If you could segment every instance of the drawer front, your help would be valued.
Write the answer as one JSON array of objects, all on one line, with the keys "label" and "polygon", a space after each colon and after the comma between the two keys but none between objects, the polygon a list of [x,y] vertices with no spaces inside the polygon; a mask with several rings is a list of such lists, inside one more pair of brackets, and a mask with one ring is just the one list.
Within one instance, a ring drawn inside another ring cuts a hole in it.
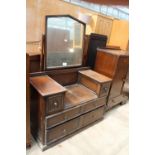
[{"label": "drawer front", "polygon": [[80,128],[84,127],[90,124],[91,123],[92,123],[99,119],[103,117],[104,111],[104,106],[101,107],[92,111],[81,116],[80,121]]},{"label": "drawer front", "polygon": [[95,101],[91,102],[89,102],[85,104],[82,106],[82,111],[81,109],[82,113],[84,113],[90,111],[94,109],[95,109],[96,105]]},{"label": "drawer front", "polygon": [[101,86],[99,94],[100,97],[107,96],[109,92],[110,88],[110,84],[112,83],[109,82],[107,83],[103,83]]},{"label": "drawer front", "polygon": [[97,100],[86,103],[78,107],[73,108],[69,110],[55,114],[51,116],[47,116],[45,120],[46,120],[45,128],[48,129],[55,126],[60,124],[64,122],[79,116],[82,114],[95,109],[102,106],[106,104],[106,97],[101,97],[103,98],[98,98]]},{"label": "drawer front", "polygon": [[79,107],[74,108],[71,110],[69,110],[65,112],[65,120],[69,120],[78,116],[81,114],[81,106]]},{"label": "drawer front", "polygon": [[76,117],[80,115],[81,109],[81,107],[78,107],[74,108],[70,110],[64,112],[60,112],[60,113],[53,116],[47,116],[46,119],[46,129],[50,128],[66,121]]},{"label": "drawer front", "polygon": [[45,140],[46,144],[53,142],[65,136],[70,134],[75,131],[78,130],[79,124],[79,118],[80,117],[76,118],[70,121],[66,122],[65,123],[55,127],[49,130],[46,130],[46,136]]},{"label": "drawer front", "polygon": [[63,101],[64,97],[64,94],[58,94],[60,95],[51,96],[47,97],[46,100],[46,115],[52,114],[62,110],[64,109],[64,105]]}]

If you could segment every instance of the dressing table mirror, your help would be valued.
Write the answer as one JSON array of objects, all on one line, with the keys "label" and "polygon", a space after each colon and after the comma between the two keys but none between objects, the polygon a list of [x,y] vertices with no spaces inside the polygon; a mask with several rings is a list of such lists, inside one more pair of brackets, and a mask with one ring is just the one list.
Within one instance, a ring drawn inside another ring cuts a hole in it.
[{"label": "dressing table mirror", "polygon": [[45,70],[55,69],[60,68],[66,68],[73,67],[82,66],[83,60],[83,40],[85,32],[85,24],[77,19],[69,15],[54,15],[52,16],[46,16],[45,33]]}]

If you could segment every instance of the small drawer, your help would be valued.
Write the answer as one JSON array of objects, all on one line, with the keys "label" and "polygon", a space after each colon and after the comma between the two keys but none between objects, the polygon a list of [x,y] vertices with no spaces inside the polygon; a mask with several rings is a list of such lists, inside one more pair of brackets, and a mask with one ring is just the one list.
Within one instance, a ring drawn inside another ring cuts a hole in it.
[{"label": "small drawer", "polygon": [[62,123],[66,121],[76,117],[80,115],[81,107],[77,107],[72,109],[71,109],[64,112],[61,112],[57,114],[51,115],[53,116],[47,116],[46,119],[46,129],[48,129],[52,127]]},{"label": "small drawer", "polygon": [[94,109],[102,106],[106,104],[106,97],[103,97],[99,98],[95,99],[97,100],[91,101],[89,102],[84,104],[82,107],[81,112],[84,113],[88,112],[89,111],[94,110]]},{"label": "small drawer", "polygon": [[112,83],[107,82],[109,83],[103,83],[100,88],[99,97],[107,96],[109,92],[110,88],[110,84]]},{"label": "small drawer", "polygon": [[49,130],[46,130],[46,134],[45,141],[46,144],[53,142],[63,137],[68,135],[77,130],[78,130],[79,124],[79,118],[80,117],[76,118],[67,122],[64,123]]},{"label": "small drawer", "polygon": [[52,114],[56,112],[60,111],[64,109],[64,104],[63,100],[64,98],[64,94],[60,94],[58,95],[46,97],[46,115]]}]

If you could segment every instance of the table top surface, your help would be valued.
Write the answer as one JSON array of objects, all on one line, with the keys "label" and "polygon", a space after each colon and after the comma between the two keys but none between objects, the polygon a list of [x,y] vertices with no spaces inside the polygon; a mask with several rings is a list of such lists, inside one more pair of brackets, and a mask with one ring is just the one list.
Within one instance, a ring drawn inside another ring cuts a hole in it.
[{"label": "table top surface", "polygon": [[44,97],[45,96],[47,96],[60,93],[64,92],[67,90],[64,87],[59,84],[54,80],[47,75],[42,75],[44,76],[38,76],[32,77],[30,78],[30,82],[33,86],[38,92],[40,95]]}]

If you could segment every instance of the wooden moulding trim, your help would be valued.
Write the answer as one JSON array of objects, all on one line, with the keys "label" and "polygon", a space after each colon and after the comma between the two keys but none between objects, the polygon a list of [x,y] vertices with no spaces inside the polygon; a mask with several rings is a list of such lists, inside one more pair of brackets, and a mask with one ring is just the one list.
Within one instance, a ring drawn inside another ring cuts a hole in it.
[{"label": "wooden moulding trim", "polygon": [[44,71],[40,72],[30,73],[30,77],[38,76],[43,75],[56,75],[70,73],[74,72],[78,72],[79,70],[83,70],[90,69],[90,67],[81,67],[79,68],[80,67],[76,68],[64,69],[56,69],[48,71]]},{"label": "wooden moulding trim", "polygon": [[45,70],[46,74],[55,75],[60,74],[64,74],[74,72],[78,72],[80,70],[85,70],[90,68],[88,67],[79,67],[77,68],[73,67],[75,68],[66,69],[62,69],[56,70],[58,69],[50,71],[46,71]]}]

